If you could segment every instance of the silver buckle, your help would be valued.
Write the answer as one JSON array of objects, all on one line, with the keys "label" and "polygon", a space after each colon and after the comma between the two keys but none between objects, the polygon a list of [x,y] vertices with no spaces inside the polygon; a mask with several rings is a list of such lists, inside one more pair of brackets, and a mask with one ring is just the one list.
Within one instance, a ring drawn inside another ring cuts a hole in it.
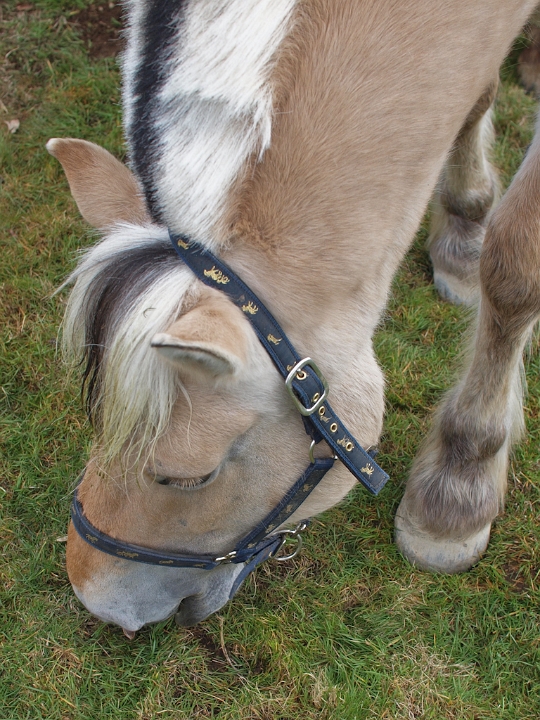
[{"label": "silver buckle", "polygon": [[[328,396],[329,390],[329,386],[321,371],[313,360],[308,357],[298,362],[289,373],[285,381],[286,386],[299,412],[304,416],[310,416],[319,409]],[[323,394],[317,400],[313,406],[306,408],[300,401],[294,392],[292,383],[295,378],[302,370],[305,366],[309,366],[315,373],[323,385]]]}]

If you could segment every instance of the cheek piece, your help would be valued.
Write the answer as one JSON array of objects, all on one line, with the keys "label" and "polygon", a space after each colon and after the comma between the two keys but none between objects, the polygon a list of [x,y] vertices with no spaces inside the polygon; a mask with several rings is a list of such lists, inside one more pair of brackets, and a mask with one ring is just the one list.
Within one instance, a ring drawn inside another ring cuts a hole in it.
[{"label": "cheek piece", "polygon": [[[174,567],[192,567],[210,570],[224,563],[246,564],[232,585],[229,598],[233,597],[245,578],[262,562],[272,557],[280,561],[291,559],[299,552],[302,542],[301,532],[308,526],[309,519],[302,521],[293,529],[276,530],[298,509],[331,468],[336,460],[340,460],[367,490],[376,496],[388,480],[388,476],[375,462],[376,449],[364,450],[333,411],[327,400],[329,392],[328,384],[315,362],[309,357],[301,358],[275,319],[261,301],[232,270],[214,255],[190,238],[169,232],[172,245],[182,260],[203,283],[226,294],[233,303],[242,310],[284,380],[292,401],[302,417],[305,429],[311,440],[309,466],[273,510],[230,551],[220,556],[196,555],[164,552],[119,541],[95,528],[85,516],[76,489],[71,509],[71,518],[76,530],[83,540],[102,552],[125,559],[149,564]],[[329,458],[314,458],[314,446],[323,440],[330,446],[333,456]],[[289,539],[296,543],[292,553],[277,556],[280,550]]]}]

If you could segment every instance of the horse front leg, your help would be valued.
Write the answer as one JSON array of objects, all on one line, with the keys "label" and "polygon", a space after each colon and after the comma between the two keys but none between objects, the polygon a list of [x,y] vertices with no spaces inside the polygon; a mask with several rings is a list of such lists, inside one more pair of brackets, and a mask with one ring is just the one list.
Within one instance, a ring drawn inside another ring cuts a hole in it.
[{"label": "horse front leg", "polygon": [[435,287],[444,299],[457,304],[473,305],[479,300],[478,266],[485,230],[485,218],[498,196],[499,187],[496,172],[487,158],[494,138],[491,116],[491,108],[495,98],[498,81],[494,81],[487,88],[469,114],[455,141],[451,152],[442,171],[431,205],[430,235],[427,242],[433,267]]},{"label": "horse front leg", "polygon": [[480,263],[481,300],[476,332],[469,362],[461,380],[448,395],[436,415],[434,425],[414,463],[405,493],[396,515],[396,541],[401,552],[414,564],[423,569],[451,573],[466,570],[477,561],[487,546],[491,523],[502,507],[506,486],[509,449],[523,427],[521,375],[521,361],[523,349],[540,314],[540,133],[537,126],[535,138],[523,163],[506,194],[488,222]]},{"label": "horse front leg", "polygon": [[540,97],[540,6],[537,6],[526,27],[525,30],[530,42],[529,46],[522,51],[518,59],[518,74],[521,82],[527,92],[534,94],[537,98]]}]

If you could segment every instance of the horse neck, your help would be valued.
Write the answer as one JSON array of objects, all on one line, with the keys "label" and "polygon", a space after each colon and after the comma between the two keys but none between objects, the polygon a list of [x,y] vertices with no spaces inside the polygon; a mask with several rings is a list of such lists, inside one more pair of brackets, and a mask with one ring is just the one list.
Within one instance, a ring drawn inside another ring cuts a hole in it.
[{"label": "horse neck", "polygon": [[[430,18],[434,9],[428,0],[416,0],[413,12],[403,13],[389,0],[310,4],[281,45],[271,80],[275,91],[271,142],[261,161],[252,156],[229,195],[219,228],[222,239],[231,242],[230,260],[270,304],[286,327],[301,327],[304,337],[319,327],[326,336],[345,315],[348,321],[341,325],[341,343],[356,350],[363,341],[352,336],[370,337],[383,309],[394,273],[419,225],[447,153],[469,111],[497,71],[506,43],[521,22],[514,9],[498,2],[454,0],[430,30],[430,44],[425,44],[425,28],[417,17]],[[481,33],[486,21],[496,10],[501,29],[486,39]],[[489,43],[489,52],[477,52],[481,41]]]},{"label": "horse neck", "polygon": [[[317,316],[319,325],[331,326],[334,313],[358,311],[357,320],[371,332],[384,305],[391,278],[418,225],[446,155],[462,121],[496,71],[497,53],[504,54],[504,41],[493,35],[489,67],[477,51],[485,19],[496,2],[453,0],[450,18],[432,27],[431,46],[426,46],[423,25],[400,13],[392,0],[296,3],[292,0],[235,0],[215,16],[202,12],[216,4],[185,2],[167,25],[169,32],[157,44],[152,34],[153,1],[143,0],[140,24],[133,14],[131,50],[126,55],[126,122],[134,165],[143,182],[153,217],[215,249],[228,244],[231,263],[273,307],[283,324],[313,328]],[[430,18],[433,11],[429,0],[416,0],[414,14]],[[211,34],[219,30],[224,46],[216,63],[209,57],[217,45]],[[514,22],[511,7],[499,25]],[[155,28],[164,20],[155,14]],[[267,23],[259,23],[265,12]]]}]

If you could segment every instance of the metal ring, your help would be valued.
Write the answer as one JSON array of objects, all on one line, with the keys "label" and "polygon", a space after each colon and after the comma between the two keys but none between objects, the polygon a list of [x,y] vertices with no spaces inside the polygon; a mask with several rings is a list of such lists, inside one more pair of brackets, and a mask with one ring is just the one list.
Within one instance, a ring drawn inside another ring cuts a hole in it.
[{"label": "metal ring", "polygon": [[[290,560],[298,554],[302,546],[303,542],[302,537],[300,533],[308,527],[308,521],[302,521],[293,529],[287,529],[279,531],[276,535],[281,535],[281,542],[272,557],[279,562]],[[288,555],[279,557],[276,556],[277,554],[285,544],[289,537],[297,541],[297,545],[294,551]]]},{"label": "metal ring", "polygon": [[[314,448],[317,443],[315,440],[312,440],[309,450],[309,457],[312,464],[316,463],[315,462],[314,452]],[[334,453],[333,452],[332,457],[335,460],[339,460],[338,454]]]},{"label": "metal ring", "polygon": [[213,562],[217,563],[218,564],[227,564],[231,562],[235,557],[237,553],[236,551],[232,551],[223,556],[214,558]]},{"label": "metal ring", "polygon": [[[303,541],[302,537],[299,533],[292,536],[292,537],[297,543],[295,548],[293,552],[287,555],[277,557],[279,556],[274,555],[274,559],[278,562],[284,562],[293,559],[300,551],[303,545]],[[288,535],[284,535],[280,546],[277,551],[278,552],[283,548],[287,540]]]}]

